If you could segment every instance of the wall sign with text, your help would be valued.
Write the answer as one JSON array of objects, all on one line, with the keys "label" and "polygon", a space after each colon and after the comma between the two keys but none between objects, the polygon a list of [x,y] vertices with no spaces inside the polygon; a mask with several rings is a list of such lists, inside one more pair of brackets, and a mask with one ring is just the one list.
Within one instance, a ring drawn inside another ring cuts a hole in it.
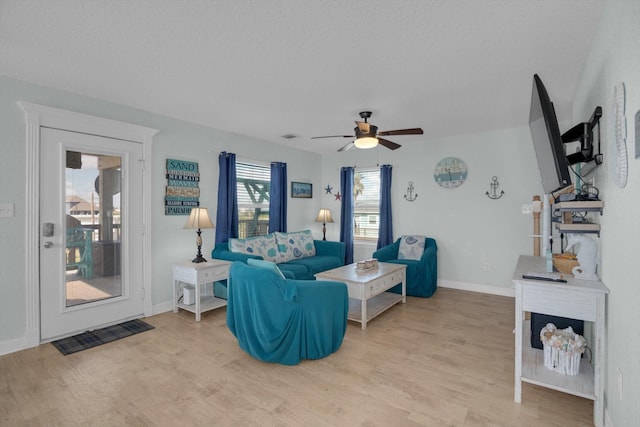
[{"label": "wall sign with text", "polygon": [[199,186],[200,177],[197,162],[193,162],[173,159],[166,159],[166,174],[167,182],[165,200],[165,215],[189,215],[193,207],[198,207],[200,191]]}]

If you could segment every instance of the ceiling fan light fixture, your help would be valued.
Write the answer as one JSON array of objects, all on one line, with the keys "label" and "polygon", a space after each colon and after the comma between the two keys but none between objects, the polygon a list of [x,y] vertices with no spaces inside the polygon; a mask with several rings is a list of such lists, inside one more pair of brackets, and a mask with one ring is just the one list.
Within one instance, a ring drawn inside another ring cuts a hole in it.
[{"label": "ceiling fan light fixture", "polygon": [[374,137],[362,137],[355,139],[354,144],[357,148],[362,149],[367,149],[376,147],[378,144],[378,139]]},{"label": "ceiling fan light fixture", "polygon": [[[422,135],[424,131],[420,128],[414,128],[391,130],[378,133],[378,127],[367,122],[372,113],[368,111],[360,112],[360,117],[365,121],[356,121],[356,126],[354,129],[355,139],[338,149],[339,152],[348,150],[355,146],[356,148],[365,149],[375,148],[379,145],[391,150],[396,150],[402,146],[383,137],[397,135]],[[353,139],[353,135],[335,135],[329,136],[312,137],[311,139],[324,138],[335,138],[340,137]]]}]

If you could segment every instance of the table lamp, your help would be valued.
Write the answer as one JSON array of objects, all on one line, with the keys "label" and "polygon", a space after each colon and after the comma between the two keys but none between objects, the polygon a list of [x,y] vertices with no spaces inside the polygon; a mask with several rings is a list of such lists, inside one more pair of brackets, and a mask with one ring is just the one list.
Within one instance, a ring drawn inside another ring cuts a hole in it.
[{"label": "table lamp", "polygon": [[191,261],[194,263],[199,263],[208,261],[202,256],[201,250],[202,244],[201,229],[206,228],[215,228],[209,217],[207,208],[192,208],[190,215],[183,229],[197,229],[197,236],[196,240],[197,248],[197,256]]},{"label": "table lamp", "polygon": [[334,221],[331,215],[331,213],[329,209],[323,208],[319,211],[318,217],[314,220],[317,222],[322,222],[323,224],[323,240],[326,240],[326,223],[333,223]]}]

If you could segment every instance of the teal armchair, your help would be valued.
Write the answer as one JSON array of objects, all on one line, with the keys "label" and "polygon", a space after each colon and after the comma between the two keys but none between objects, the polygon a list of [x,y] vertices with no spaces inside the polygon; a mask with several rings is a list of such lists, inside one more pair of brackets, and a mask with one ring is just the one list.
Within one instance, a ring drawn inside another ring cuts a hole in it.
[{"label": "teal armchair", "polygon": [[348,294],[346,284],[339,282],[283,279],[273,270],[250,266],[242,262],[235,262],[230,266],[227,313],[227,326],[237,339],[240,348],[258,360],[287,365],[297,365],[301,360],[323,358],[338,350],[342,343],[346,331],[348,310]]},{"label": "teal armchair", "polygon": [[[429,297],[433,295],[437,288],[437,246],[435,240],[431,238],[426,238],[424,252],[419,260],[398,259],[398,255],[400,238],[393,243],[374,252],[373,257],[382,262],[401,264],[407,265],[406,274],[406,292],[408,296]],[[401,293],[401,286],[400,284],[389,290],[395,293]]]}]

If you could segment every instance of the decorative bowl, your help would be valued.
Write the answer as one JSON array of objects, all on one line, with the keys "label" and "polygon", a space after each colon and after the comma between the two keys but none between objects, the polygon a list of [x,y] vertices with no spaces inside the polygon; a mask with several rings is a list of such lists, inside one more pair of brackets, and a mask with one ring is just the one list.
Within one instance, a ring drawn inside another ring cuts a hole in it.
[{"label": "decorative bowl", "polygon": [[564,274],[572,274],[572,269],[579,265],[575,255],[570,253],[565,253],[561,254],[553,254],[553,259],[552,259],[554,267],[560,272]]}]

